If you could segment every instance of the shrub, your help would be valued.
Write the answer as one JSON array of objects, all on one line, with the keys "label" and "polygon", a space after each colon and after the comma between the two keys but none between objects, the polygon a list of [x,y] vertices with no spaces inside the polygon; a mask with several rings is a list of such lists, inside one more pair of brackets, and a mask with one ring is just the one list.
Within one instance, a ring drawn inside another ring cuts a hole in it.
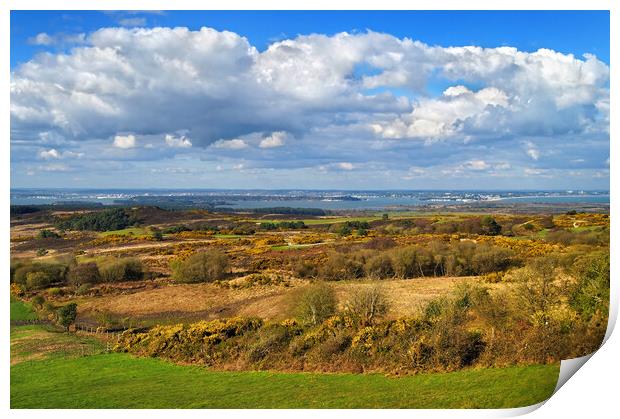
[{"label": "shrub", "polygon": [[328,337],[325,341],[320,344],[317,350],[321,357],[328,360],[331,356],[339,354],[344,352],[351,346],[352,342],[352,337],[348,334],[344,332],[339,332],[332,336]]},{"label": "shrub", "polygon": [[77,315],[77,303],[70,303],[60,308],[57,312],[58,318],[58,323],[62,326],[68,329],[69,326],[75,322]]},{"label": "shrub", "polygon": [[60,288],[55,287],[53,288],[49,288],[48,291],[47,290],[49,296],[54,297],[62,296],[63,294],[63,290]]},{"label": "shrub", "polygon": [[219,251],[211,250],[194,254],[184,261],[173,264],[173,279],[178,282],[185,283],[212,282],[224,278],[228,270],[229,264],[228,257]]},{"label": "shrub", "polygon": [[50,320],[57,321],[58,319],[58,314],[56,308],[53,303],[49,302],[51,301],[45,301],[42,307],[42,311],[46,317]]},{"label": "shrub", "polygon": [[45,298],[42,295],[38,294],[34,296],[31,301],[33,307],[37,310],[42,309],[45,302]]},{"label": "shrub", "polygon": [[492,236],[497,235],[501,233],[501,227],[495,220],[492,216],[486,215],[480,220],[480,224],[483,234]]},{"label": "shrub", "polygon": [[321,277],[327,280],[342,280],[359,278],[364,276],[364,270],[363,261],[357,260],[339,253],[331,253],[321,267],[320,272]]},{"label": "shrub", "polygon": [[528,317],[531,323],[543,325],[548,322],[550,313],[554,308],[561,303],[561,299],[562,289],[556,281],[556,277],[557,261],[550,258],[539,258],[533,260],[524,267],[515,273],[515,279],[518,283],[516,290],[516,295],[521,308]]},{"label": "shrub", "polygon": [[371,278],[376,279],[384,279],[394,277],[395,274],[391,258],[387,254],[383,253],[379,253],[372,257],[366,262],[365,267],[366,274]]},{"label": "shrub", "polygon": [[164,228],[162,232],[162,233],[167,234],[173,234],[182,232],[187,231],[191,231],[190,228],[184,225],[176,225],[178,226],[173,226]]},{"label": "shrub", "polygon": [[248,360],[251,362],[257,362],[262,360],[272,353],[277,353],[287,346],[291,340],[299,331],[299,329],[295,327],[289,327],[279,324],[274,324],[260,328],[259,335],[259,339],[249,348],[248,355]]},{"label": "shrub", "polygon": [[97,264],[94,262],[89,262],[87,263],[77,264],[70,269],[68,277],[69,283],[76,286],[81,286],[85,284],[96,283],[100,282],[101,276]]},{"label": "shrub", "polygon": [[376,237],[369,240],[364,246],[365,248],[377,250],[383,250],[395,247],[397,244],[393,238],[387,237]]},{"label": "shrub", "polygon": [[413,246],[410,246],[396,249],[392,252],[392,262],[395,276],[402,278],[410,278],[420,276],[424,276],[421,251],[417,248]]},{"label": "shrub", "polygon": [[336,310],[336,298],[333,290],[328,284],[320,283],[309,287],[301,296],[297,308],[299,319],[307,324],[316,325],[322,322],[326,319],[334,314]]},{"label": "shrub", "polygon": [[75,290],[76,295],[81,295],[79,296],[85,295],[90,291],[91,287],[91,285],[87,283],[85,283],[81,285]]},{"label": "shrub", "polygon": [[313,278],[317,277],[318,273],[317,267],[313,263],[309,262],[302,258],[295,260],[293,266],[293,271],[296,276],[300,278]]},{"label": "shrub", "polygon": [[34,289],[40,289],[48,287],[51,283],[51,279],[48,273],[43,271],[35,271],[26,273],[26,287],[31,290]]},{"label": "shrub", "polygon": [[381,288],[374,286],[361,289],[355,292],[345,305],[345,311],[347,315],[352,321],[361,326],[369,326],[385,315],[389,309],[389,304],[387,298]]},{"label": "shrub", "polygon": [[39,257],[44,256],[49,252],[44,248],[39,248],[38,250],[37,248],[36,255]]},{"label": "shrub", "polygon": [[54,231],[46,229],[42,229],[44,230],[40,230],[38,234],[38,238],[42,239],[53,238],[60,238],[60,235]]},{"label": "shrub", "polygon": [[573,271],[576,281],[570,292],[569,302],[571,307],[587,320],[590,320],[595,314],[600,313],[603,317],[607,317],[609,311],[610,293],[610,256],[608,252],[605,254],[597,254],[580,258],[575,263]]},{"label": "shrub", "polygon": [[99,266],[100,273],[102,282],[116,282],[140,280],[144,277],[144,272],[142,262],[135,258],[123,258],[119,259],[113,259],[102,261]]},{"label": "shrub", "polygon": [[471,267],[475,274],[485,274],[499,271],[503,271],[513,264],[514,252],[510,249],[488,246],[478,246],[471,260]]},{"label": "shrub", "polygon": [[46,286],[52,284],[63,283],[68,269],[66,265],[58,263],[35,263],[23,262],[14,270],[12,281],[27,288],[31,288],[27,285],[28,273],[40,272],[42,275],[32,276],[31,274],[31,282],[33,285],[38,284],[42,285],[36,287],[40,288],[46,282]]}]

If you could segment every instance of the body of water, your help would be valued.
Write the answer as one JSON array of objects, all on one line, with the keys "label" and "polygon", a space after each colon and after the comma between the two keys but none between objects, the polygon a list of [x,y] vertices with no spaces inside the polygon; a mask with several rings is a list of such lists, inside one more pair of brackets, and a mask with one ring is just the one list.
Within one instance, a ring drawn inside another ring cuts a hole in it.
[{"label": "body of water", "polygon": [[15,189],[11,191],[11,205],[31,205],[77,203],[96,203],[104,205],[122,204],[127,205],[149,205],[197,207],[214,206],[218,208],[251,209],[275,207],[314,208],[329,210],[346,210],[383,209],[410,207],[425,205],[453,205],[479,203],[545,203],[554,204],[587,203],[608,204],[610,200],[609,193],[601,191],[522,191],[391,191],[266,191],[150,190],[50,190]]}]

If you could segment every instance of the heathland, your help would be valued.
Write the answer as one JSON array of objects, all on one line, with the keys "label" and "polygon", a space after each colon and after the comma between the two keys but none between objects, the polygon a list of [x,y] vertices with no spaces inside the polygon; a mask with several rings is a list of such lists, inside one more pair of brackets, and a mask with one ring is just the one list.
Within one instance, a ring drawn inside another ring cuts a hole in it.
[{"label": "heathland", "polygon": [[[609,298],[609,217],[605,208],[493,210],[424,212],[343,212],[315,215],[292,209],[270,213],[208,211],[196,209],[166,210],[156,207],[86,208],[53,206],[15,206],[11,216],[11,398],[13,407],[511,407],[535,403],[549,397],[556,383],[558,361],[590,353],[599,347],[606,329]],[[175,392],[166,387],[174,381]]]}]

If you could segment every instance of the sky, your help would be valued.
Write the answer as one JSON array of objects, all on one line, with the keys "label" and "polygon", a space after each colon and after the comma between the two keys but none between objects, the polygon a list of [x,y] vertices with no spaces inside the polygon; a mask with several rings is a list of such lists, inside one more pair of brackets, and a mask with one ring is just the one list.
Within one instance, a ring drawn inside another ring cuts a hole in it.
[{"label": "sky", "polygon": [[11,187],[99,188],[426,189],[609,189],[609,13],[588,11],[467,12],[355,12],[73,11],[11,11]]}]

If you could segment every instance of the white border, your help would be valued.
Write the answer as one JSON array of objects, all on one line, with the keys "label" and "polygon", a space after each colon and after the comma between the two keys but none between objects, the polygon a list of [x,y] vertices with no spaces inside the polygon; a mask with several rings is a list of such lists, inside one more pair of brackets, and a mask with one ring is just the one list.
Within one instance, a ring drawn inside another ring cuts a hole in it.
[{"label": "white border", "polygon": [[[320,0],[307,1],[263,0],[196,1],[188,0],[90,0],[86,3],[73,0],[6,0],[0,3],[0,36],[3,91],[0,114],[0,125],[3,136],[1,157],[5,163],[3,167],[4,176],[0,177],[3,188],[1,211],[4,221],[1,228],[2,234],[3,269],[6,275],[9,263],[9,193],[10,189],[9,110],[10,99],[9,90],[10,76],[9,17],[11,9],[20,10],[191,10],[203,9],[220,10],[345,10],[350,9],[379,10],[383,9],[422,10],[611,10],[611,97],[619,97],[617,83],[618,63],[618,3],[611,0],[567,0],[555,2],[543,0],[471,0],[413,1],[383,0],[379,2],[366,0],[348,1]],[[395,417],[459,417],[470,418],[515,416],[537,408],[494,410],[354,410],[293,410],[207,410],[180,411],[156,410],[96,410],[84,411],[52,410],[9,411],[9,335],[4,328],[0,365],[4,379],[0,381],[2,408],[12,417],[82,417],[86,414],[94,418],[149,416],[153,418],[188,417],[242,417],[249,416],[268,419],[287,418],[292,415],[299,417],[340,417],[373,418],[377,415]],[[561,417],[582,417],[603,418],[610,417],[618,412],[617,386],[620,369],[616,354],[620,352],[620,341],[616,332],[572,379],[571,379],[548,401],[529,415],[538,418]],[[620,215],[614,201],[618,190],[618,172],[611,169],[611,243],[612,255],[619,247],[620,233],[616,221]],[[610,160],[612,169],[620,153],[620,146],[617,142],[618,120],[617,108],[612,99],[611,116],[611,144]],[[616,319],[618,310],[618,264],[616,258],[612,256],[612,318]],[[0,288],[0,301],[8,301],[8,279]],[[4,325],[8,324],[8,303],[2,314]]]}]

